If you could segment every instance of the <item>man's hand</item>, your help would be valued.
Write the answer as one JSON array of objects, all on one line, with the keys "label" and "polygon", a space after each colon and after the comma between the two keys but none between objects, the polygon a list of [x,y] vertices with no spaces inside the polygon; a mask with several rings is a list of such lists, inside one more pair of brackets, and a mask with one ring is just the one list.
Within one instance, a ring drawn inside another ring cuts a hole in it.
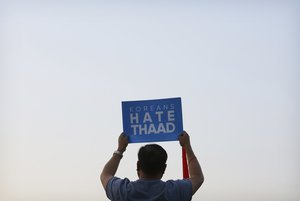
[{"label": "man's hand", "polygon": [[121,134],[118,139],[118,149],[116,149],[122,153],[125,151],[128,145],[128,139],[127,135],[124,134],[126,133],[121,133]]},{"label": "man's hand", "polygon": [[191,146],[190,143],[190,138],[187,132],[185,131],[184,131],[180,134],[179,139],[180,144],[183,148],[187,148]]}]

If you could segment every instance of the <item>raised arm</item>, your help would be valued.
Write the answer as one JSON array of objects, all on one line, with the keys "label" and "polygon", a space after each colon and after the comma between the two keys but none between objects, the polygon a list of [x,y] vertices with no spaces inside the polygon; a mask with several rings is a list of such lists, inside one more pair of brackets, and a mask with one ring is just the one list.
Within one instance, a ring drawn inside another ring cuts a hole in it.
[{"label": "raised arm", "polygon": [[123,133],[119,136],[118,141],[118,148],[110,159],[106,164],[103,169],[101,174],[100,177],[101,182],[105,190],[109,180],[114,176],[117,170],[121,159],[122,159],[123,155],[122,155],[125,151],[127,147],[128,143],[128,139],[126,135]]},{"label": "raised arm", "polygon": [[185,149],[187,157],[190,179],[192,183],[192,190],[193,194],[197,191],[204,181],[204,178],[201,167],[199,163],[197,158],[194,153],[191,146],[190,141],[189,135],[184,131],[179,137],[179,141],[181,146]]}]

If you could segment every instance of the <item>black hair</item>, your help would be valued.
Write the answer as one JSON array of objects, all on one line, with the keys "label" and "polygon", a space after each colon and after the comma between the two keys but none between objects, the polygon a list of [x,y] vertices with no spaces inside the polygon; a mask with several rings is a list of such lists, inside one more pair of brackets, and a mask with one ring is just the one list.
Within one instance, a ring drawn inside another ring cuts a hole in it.
[{"label": "black hair", "polygon": [[139,151],[138,153],[139,167],[144,173],[150,176],[152,176],[160,173],[164,173],[166,166],[167,157],[167,153],[160,145],[154,144],[147,144],[149,145],[142,146]]}]

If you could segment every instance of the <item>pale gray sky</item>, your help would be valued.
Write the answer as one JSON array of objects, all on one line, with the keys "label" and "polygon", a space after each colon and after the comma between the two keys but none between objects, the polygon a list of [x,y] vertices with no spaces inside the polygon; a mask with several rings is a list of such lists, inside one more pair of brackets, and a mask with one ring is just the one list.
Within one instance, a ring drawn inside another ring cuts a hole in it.
[{"label": "pale gray sky", "polygon": [[[299,183],[299,130],[300,111],[299,106],[299,63],[299,3],[295,1],[226,1],[207,1],[36,1],[0,1],[0,112],[0,201],[27,201],[80,200],[103,201],[107,199],[99,181],[99,173],[116,148],[118,135],[122,132],[121,101],[177,97],[182,97],[184,121],[184,127],[191,136],[193,146],[202,166],[206,180],[202,187],[195,195],[193,200],[214,201],[249,201],[296,201],[300,200]],[[168,167],[163,180],[181,178],[181,154],[178,142],[163,142],[162,144],[169,153]],[[136,153],[141,144],[129,144],[116,176],[136,179]]]}]

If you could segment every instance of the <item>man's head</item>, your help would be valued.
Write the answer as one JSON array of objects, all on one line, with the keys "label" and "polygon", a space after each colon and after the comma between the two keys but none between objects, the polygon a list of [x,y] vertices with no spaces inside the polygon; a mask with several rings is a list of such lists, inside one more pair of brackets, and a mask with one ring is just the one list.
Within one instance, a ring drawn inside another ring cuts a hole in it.
[{"label": "man's head", "polygon": [[137,165],[138,171],[142,171],[144,175],[150,178],[153,177],[161,176],[163,175],[166,168],[167,154],[167,153],[160,145],[154,144],[147,144],[149,145],[142,146],[139,151],[138,154],[138,163]]}]

